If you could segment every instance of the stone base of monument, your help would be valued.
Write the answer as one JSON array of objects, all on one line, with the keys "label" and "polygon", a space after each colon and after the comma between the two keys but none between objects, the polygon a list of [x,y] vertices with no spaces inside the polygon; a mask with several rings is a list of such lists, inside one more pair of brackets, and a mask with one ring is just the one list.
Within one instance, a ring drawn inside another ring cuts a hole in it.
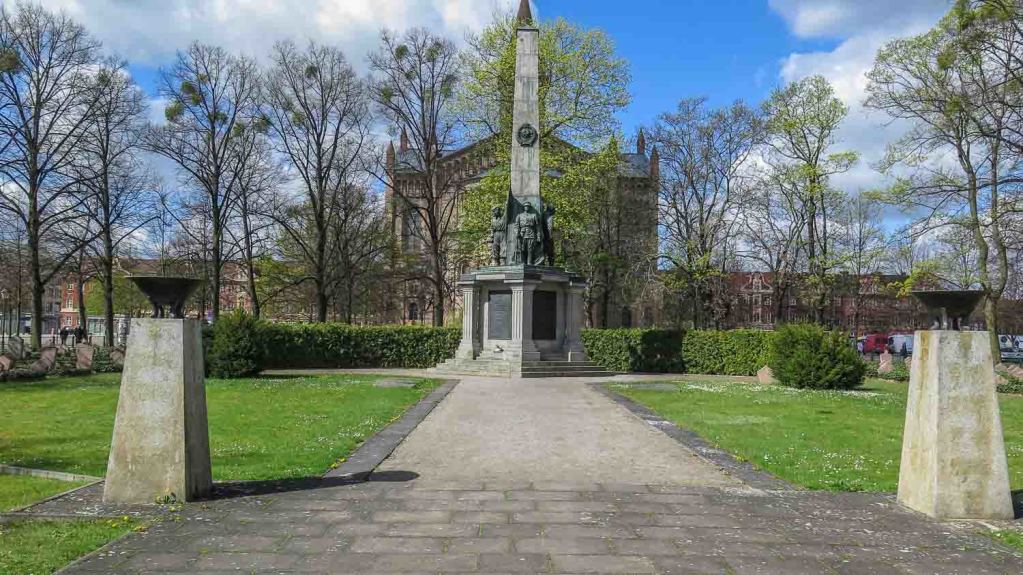
[{"label": "stone base of monument", "polygon": [[138,319],[132,319],[121,382],[119,399],[104,489],[104,502],[147,504],[170,498],[183,501],[200,499],[212,491],[212,483],[204,379],[203,354],[199,321],[192,319]]},{"label": "stone base of monument", "polygon": [[917,331],[915,337],[897,498],[901,504],[936,518],[947,519],[1013,519],[1013,514],[1006,458],[988,333],[944,330]]},{"label": "stone base of monument", "polygon": [[612,375],[588,360],[581,338],[583,319],[583,292],[586,286],[585,278],[561,268],[542,266],[513,265],[485,267],[463,275],[458,284],[463,296],[463,323],[462,338],[455,357],[437,366],[433,371],[443,374],[471,374],[513,377],[597,376]]}]

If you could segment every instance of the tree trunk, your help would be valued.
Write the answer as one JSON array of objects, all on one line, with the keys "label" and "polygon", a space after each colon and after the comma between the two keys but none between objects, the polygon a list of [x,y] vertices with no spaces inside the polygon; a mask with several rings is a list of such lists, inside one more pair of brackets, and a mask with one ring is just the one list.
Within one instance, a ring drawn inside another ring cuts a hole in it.
[{"label": "tree trunk", "polygon": [[999,337],[997,311],[999,299],[989,293],[985,300],[984,309],[984,315],[989,337],[993,362],[997,365],[1001,360]]},{"label": "tree trunk", "polygon": [[105,259],[102,263],[103,271],[104,323],[105,323],[104,346],[111,347],[115,345],[114,303],[113,268],[111,259]]},{"label": "tree trunk", "polygon": [[88,316],[85,298],[85,283],[80,269],[76,279],[76,283],[75,287],[78,300],[78,307],[79,325],[85,335],[83,336],[85,342],[89,342],[88,335]]},{"label": "tree trunk", "polygon": [[[326,288],[321,277],[315,283],[316,295],[315,293],[316,305],[316,322],[323,323],[327,321],[328,307],[328,297],[326,292]],[[319,274],[322,275],[322,270]]]}]

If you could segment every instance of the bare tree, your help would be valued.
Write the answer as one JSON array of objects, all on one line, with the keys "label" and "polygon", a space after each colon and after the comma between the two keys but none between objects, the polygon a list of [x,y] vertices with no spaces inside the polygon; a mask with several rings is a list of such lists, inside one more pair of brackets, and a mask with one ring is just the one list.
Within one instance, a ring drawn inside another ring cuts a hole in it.
[{"label": "bare tree", "polygon": [[850,197],[838,216],[843,223],[838,243],[845,269],[851,274],[854,281],[854,310],[853,319],[855,335],[859,335],[863,298],[859,283],[862,278],[876,273],[880,270],[887,245],[884,231],[881,227],[881,211],[879,203],[866,194],[860,193]]},{"label": "bare tree", "polygon": [[261,127],[262,123],[256,123],[254,127],[246,127],[243,140],[237,149],[238,156],[234,164],[237,176],[234,180],[234,224],[225,228],[244,268],[246,287],[252,307],[252,314],[258,318],[262,313],[261,295],[257,285],[257,270],[260,260],[266,256],[269,244],[273,237],[273,213],[271,193],[280,182],[279,167]]},{"label": "bare tree", "polygon": [[32,291],[32,347],[41,346],[44,292],[46,284],[79,249],[47,250],[47,240],[81,213],[77,208],[85,198],[78,175],[73,168],[77,150],[88,133],[86,129],[96,106],[93,68],[99,60],[100,45],[80,26],[63,14],[50,13],[35,5],[19,4],[14,8],[0,7],[0,172],[5,180],[0,188],[0,208],[19,219],[26,231]]},{"label": "bare tree", "polygon": [[[120,247],[131,239],[152,217],[153,199],[150,194],[151,180],[138,154],[139,147],[145,126],[144,121],[146,110],[144,96],[124,70],[124,63],[109,60],[99,68],[94,85],[96,104],[93,117],[86,127],[87,133],[79,152],[78,170],[83,174],[83,182],[90,192],[89,199],[83,207],[97,238],[90,246],[89,255],[96,257],[96,272],[103,287],[104,317],[104,345],[114,346],[114,266]],[[79,306],[84,318],[85,308],[83,297]]]},{"label": "bare tree", "polygon": [[738,221],[737,214],[751,186],[749,159],[762,140],[762,123],[757,113],[742,102],[736,102],[725,109],[707,110],[705,98],[683,99],[675,111],[661,114],[652,132],[652,139],[657,144],[661,160],[661,180],[660,201],[666,258],[687,288],[693,302],[692,319],[694,327],[705,326],[709,317],[711,298],[710,282],[726,259],[722,250]]},{"label": "bare tree", "polygon": [[741,214],[741,248],[738,254],[740,258],[753,262],[755,267],[769,272],[771,279],[773,315],[776,323],[786,321],[786,303],[797,283],[799,273],[804,270],[803,236],[806,225],[806,216],[795,192],[785,179],[769,172],[755,188]]},{"label": "bare tree", "polygon": [[331,298],[335,292],[338,243],[334,241],[336,236],[348,237],[348,232],[337,229],[347,227],[361,215],[347,212],[357,201],[365,182],[367,154],[372,149],[369,133],[370,117],[365,85],[360,81],[340,50],[312,43],[304,50],[298,50],[290,41],[274,46],[273,67],[267,79],[267,102],[264,111],[276,150],[285,157],[294,171],[300,194],[288,194],[289,190],[282,190],[277,199],[278,205],[272,212],[274,218],[287,235],[307,271],[298,281],[311,281],[315,288],[316,321],[326,321]]},{"label": "bare tree", "polygon": [[[409,217],[412,233],[422,242],[429,270],[424,276],[434,290],[434,325],[444,325],[444,310],[450,291],[446,274],[448,255],[453,247],[451,235],[456,229],[457,195],[449,192],[457,175],[456,171],[443,169],[442,155],[456,145],[455,119],[453,112],[459,64],[458,52],[453,43],[424,29],[413,29],[400,36],[384,32],[379,50],[370,56],[370,66],[373,73],[372,96],[383,117],[409,137],[410,146],[394,167],[398,169],[416,171],[419,176],[417,184],[407,187],[394,187],[390,192],[398,201],[395,209]],[[390,184],[393,180],[380,170],[377,178]]]},{"label": "bare tree", "polygon": [[204,200],[196,205],[209,210],[207,221],[209,228],[209,272],[212,314],[215,320],[219,315],[222,274],[225,261],[225,229],[233,212],[235,180],[240,176],[235,164],[241,156],[236,148],[244,144],[245,128],[258,120],[259,77],[255,64],[246,58],[234,56],[219,47],[194,43],[185,51],[179,53],[173,67],[162,72],[160,94],[168,100],[165,124],[151,127],[145,139],[146,146],[153,152],[174,161],[181,174],[183,182],[196,188],[204,194]]}]

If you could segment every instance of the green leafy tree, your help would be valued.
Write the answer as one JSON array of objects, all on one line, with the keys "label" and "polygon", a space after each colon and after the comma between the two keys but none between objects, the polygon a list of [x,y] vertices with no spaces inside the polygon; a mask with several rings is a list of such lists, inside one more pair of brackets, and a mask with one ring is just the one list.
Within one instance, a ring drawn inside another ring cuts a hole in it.
[{"label": "green leafy tree", "polygon": [[764,106],[769,149],[767,156],[778,190],[806,217],[802,242],[807,262],[809,287],[814,296],[814,320],[823,323],[834,269],[842,262],[834,250],[836,210],[845,200],[844,195],[830,186],[831,176],[848,171],[857,160],[856,152],[835,152],[836,133],[847,112],[847,108],[835,95],[833,87],[823,76],[811,76],[774,91]]},{"label": "green leafy tree", "polygon": [[[563,19],[539,23],[540,117],[541,190],[545,201],[553,205],[557,211],[555,230],[559,263],[592,269],[595,260],[615,261],[607,251],[596,254],[583,248],[598,241],[597,218],[608,204],[619,160],[616,113],[630,102],[627,86],[630,78],[627,61],[615,55],[613,41],[601,30],[580,28]],[[464,193],[459,215],[460,254],[474,263],[486,262],[491,207],[504,205],[510,188],[510,141],[512,130],[517,21],[507,16],[498,18],[480,34],[469,38],[469,47],[463,55],[462,68],[466,70],[458,97],[459,117],[470,136],[490,148],[496,163],[478,184]],[[608,201],[593,202],[598,195]],[[586,262],[575,257],[585,253]]]},{"label": "green leafy tree", "polygon": [[1012,80],[1005,63],[992,58],[984,46],[1014,37],[1013,26],[1022,21],[1019,7],[993,15],[985,3],[960,2],[932,30],[917,36],[894,40],[881,49],[869,74],[867,106],[887,112],[892,118],[908,122],[912,127],[902,139],[889,147],[881,169],[902,177],[885,193],[885,200],[917,216],[910,229],[917,236],[933,231],[954,232],[957,228],[970,238],[977,269],[977,283],[985,294],[984,314],[993,349],[998,349],[998,306],[1010,278],[1008,227],[1021,199],[1018,189],[1020,150],[1005,144],[1013,138],[1013,102],[1019,102],[1020,84]]}]

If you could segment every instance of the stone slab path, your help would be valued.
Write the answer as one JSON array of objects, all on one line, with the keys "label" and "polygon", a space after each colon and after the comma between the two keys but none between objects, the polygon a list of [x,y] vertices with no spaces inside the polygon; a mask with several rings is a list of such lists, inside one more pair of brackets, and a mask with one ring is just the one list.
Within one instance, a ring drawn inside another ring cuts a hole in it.
[{"label": "stone slab path", "polygon": [[466,377],[379,468],[384,471],[412,471],[427,479],[470,481],[497,479],[527,483],[532,482],[661,484],[719,486],[738,486],[740,482],[725,475],[669,437],[650,426],[574,378],[514,380]]},{"label": "stone slab path", "polygon": [[328,479],[254,485],[203,504],[189,504],[173,519],[124,539],[68,569],[68,573],[464,573],[869,574],[1017,574],[1023,572],[1023,559],[976,533],[977,526],[939,523],[902,509],[887,495],[762,490],[740,482],[579,380],[500,380],[464,379],[365,483]]}]

